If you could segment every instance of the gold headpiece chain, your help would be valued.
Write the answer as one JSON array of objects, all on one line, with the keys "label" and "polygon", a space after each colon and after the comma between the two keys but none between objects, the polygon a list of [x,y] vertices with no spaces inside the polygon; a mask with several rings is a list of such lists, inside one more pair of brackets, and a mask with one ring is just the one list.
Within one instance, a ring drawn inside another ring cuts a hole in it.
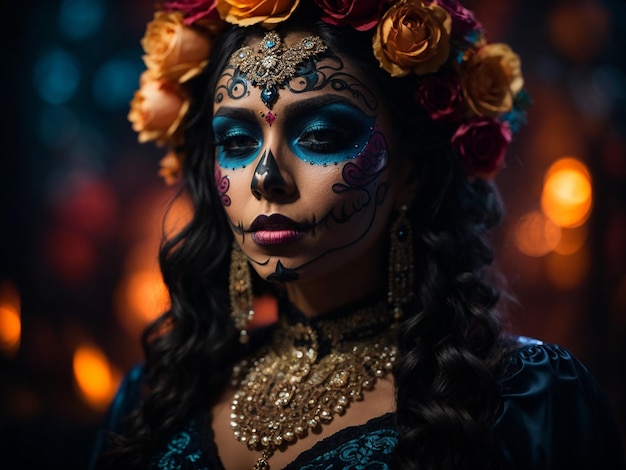
[{"label": "gold headpiece chain", "polygon": [[262,87],[261,94],[261,99],[266,106],[271,109],[278,96],[278,87],[282,87],[297,74],[297,67],[309,58],[325,51],[327,47],[318,36],[307,36],[292,46],[286,46],[277,32],[267,32],[256,49],[249,46],[244,46],[231,55],[229,64],[246,76],[253,86]]}]

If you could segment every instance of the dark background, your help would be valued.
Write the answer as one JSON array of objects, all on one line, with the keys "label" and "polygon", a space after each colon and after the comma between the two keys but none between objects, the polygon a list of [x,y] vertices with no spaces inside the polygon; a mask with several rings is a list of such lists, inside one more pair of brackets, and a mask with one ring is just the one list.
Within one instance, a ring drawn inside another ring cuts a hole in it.
[{"label": "dark background", "polygon": [[[142,326],[164,306],[156,263],[160,219],[171,192],[157,177],[157,163],[164,149],[138,144],[125,115],[143,67],[139,41],[153,12],[152,2],[120,0],[36,0],[2,5],[4,58],[1,88],[3,145],[0,178],[0,460],[1,468],[85,468],[94,434],[121,374],[142,358],[137,340]],[[529,122],[518,135],[498,181],[507,209],[506,218],[493,236],[500,267],[517,302],[508,305],[510,330],[566,346],[587,365],[607,394],[622,432],[626,432],[626,51],[626,4],[621,0],[522,1],[476,0],[465,2],[484,24],[490,42],[508,42],[522,57],[526,86],[535,102],[528,115]],[[539,217],[546,170],[555,161],[569,155],[587,165],[594,197],[589,217],[575,228],[563,228],[559,246],[543,250],[543,232],[529,230],[531,217]],[[77,352],[87,347],[100,353],[101,362],[90,368],[103,396],[89,400],[80,387],[74,367]],[[20,313],[20,340],[8,339],[12,330],[7,320]],[[103,374],[96,374],[98,364],[104,364]]]}]

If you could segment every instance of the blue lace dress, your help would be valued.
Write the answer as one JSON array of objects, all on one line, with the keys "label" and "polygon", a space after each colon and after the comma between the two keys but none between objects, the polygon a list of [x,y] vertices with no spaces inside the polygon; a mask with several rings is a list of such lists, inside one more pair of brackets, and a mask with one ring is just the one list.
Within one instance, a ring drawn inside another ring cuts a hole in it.
[{"label": "blue lace dress", "polygon": [[[626,469],[622,445],[605,397],[586,368],[564,348],[525,338],[518,338],[518,347],[504,358],[503,373],[499,381],[503,403],[502,410],[492,429],[492,435],[510,469],[528,470],[551,469]],[[359,426],[346,428],[319,442],[315,446],[300,454],[285,470],[380,470],[393,468],[392,454],[398,439],[394,413],[388,413]],[[162,470],[184,469],[195,470],[224,470],[214,440],[209,416],[196,416],[171,436],[166,446],[153,457],[151,468]],[[142,375],[141,367],[137,367],[126,376],[109,412],[106,429],[118,430],[123,414],[137,405]],[[101,436],[95,451],[96,456],[101,451],[105,439]]]}]

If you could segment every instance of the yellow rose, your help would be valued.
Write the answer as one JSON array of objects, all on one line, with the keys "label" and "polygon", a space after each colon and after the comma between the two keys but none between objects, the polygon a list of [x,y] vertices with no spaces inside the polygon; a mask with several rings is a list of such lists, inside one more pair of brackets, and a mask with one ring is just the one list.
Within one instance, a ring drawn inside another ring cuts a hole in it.
[{"label": "yellow rose", "polygon": [[159,166],[160,168],[158,173],[164,180],[167,185],[172,185],[180,181],[182,174],[182,156],[171,150],[159,161]]},{"label": "yellow rose", "polygon": [[183,15],[179,12],[170,13],[157,10],[153,20],[148,25],[144,36],[140,42],[146,54],[142,57],[148,69],[157,76],[166,78],[171,81],[183,82],[199,74],[203,69],[207,62],[211,47],[207,33],[197,28],[186,26],[183,22]]},{"label": "yellow rose", "polygon": [[270,27],[289,18],[298,5],[300,0],[217,0],[217,8],[221,18],[230,23],[240,26],[248,26],[260,23],[266,27]]},{"label": "yellow rose", "polygon": [[434,4],[425,6],[421,0],[405,0],[392,5],[380,21],[373,39],[373,48],[375,57],[379,60],[381,66],[394,77],[404,76],[410,73],[421,74],[436,72],[449,56],[450,44],[451,18],[445,10]]},{"label": "yellow rose", "polygon": [[500,43],[495,43],[486,45],[465,60],[461,66],[461,78],[464,95],[469,107],[478,115],[482,115],[495,117],[501,113],[510,111],[513,106],[514,97],[523,88],[523,78],[521,70],[521,62],[519,57],[508,45]]},{"label": "yellow rose", "polygon": [[189,107],[189,101],[184,99],[172,83],[165,80],[155,78],[148,72],[143,72],[140,82],[140,88],[136,91],[130,104],[131,108],[128,117],[134,131],[139,133],[138,140],[142,143],[149,141],[156,140],[158,144],[162,144],[173,139],[173,137]]}]

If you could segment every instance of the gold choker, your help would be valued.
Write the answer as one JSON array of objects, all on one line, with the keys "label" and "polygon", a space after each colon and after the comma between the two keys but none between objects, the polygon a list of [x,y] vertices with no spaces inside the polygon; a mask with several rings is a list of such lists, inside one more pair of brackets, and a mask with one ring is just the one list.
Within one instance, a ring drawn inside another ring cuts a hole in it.
[{"label": "gold choker", "polygon": [[392,369],[397,353],[394,319],[385,302],[349,314],[333,318],[307,319],[295,323],[282,316],[268,347],[262,350],[253,363],[242,362],[233,369],[233,385],[238,389],[232,402],[230,418],[235,438],[253,451],[262,451],[262,456],[255,465],[254,470],[269,470],[268,460],[278,447],[292,443],[322,425],[331,422],[334,416],[344,414],[352,401],[363,399],[363,391],[373,389],[377,379],[384,376]]}]

